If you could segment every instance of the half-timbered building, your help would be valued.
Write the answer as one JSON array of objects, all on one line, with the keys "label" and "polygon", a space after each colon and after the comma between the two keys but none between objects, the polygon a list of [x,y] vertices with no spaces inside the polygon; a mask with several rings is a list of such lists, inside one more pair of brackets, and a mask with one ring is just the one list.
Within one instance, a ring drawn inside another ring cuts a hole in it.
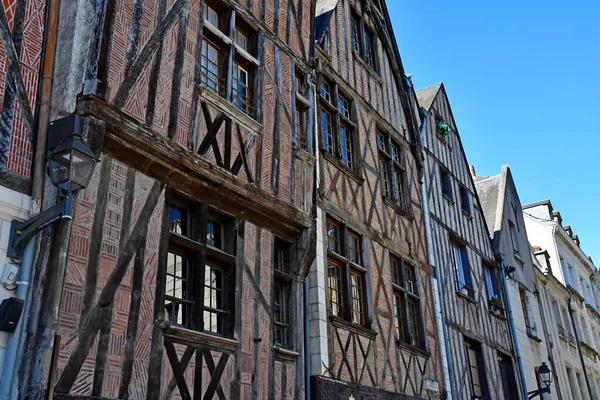
[{"label": "half-timbered building", "polygon": [[432,271],[429,267],[421,197],[422,155],[419,139],[420,122],[414,93],[409,79],[405,76],[384,1],[337,1],[321,36],[317,37],[316,109],[317,115],[318,200],[317,223],[317,258],[311,269],[309,296],[311,389],[314,399],[343,398],[440,398],[441,370],[431,283]]},{"label": "half-timbered building", "polygon": [[[12,387],[12,398],[44,399],[51,392],[55,399],[213,399],[256,399],[303,398],[305,391],[304,344],[304,280],[314,257],[315,143],[310,128],[314,123],[311,70],[314,5],[311,0],[144,0],[52,1],[55,10],[53,45],[45,50],[56,63],[47,70],[50,119],[75,132],[77,128],[100,160],[88,188],[78,193],[72,221],[59,221],[41,237],[27,313],[21,320],[25,330],[18,368]],[[8,34],[12,22],[13,39],[22,27],[4,14],[15,12],[31,16],[45,1],[14,0],[1,4],[0,26],[4,52],[1,65],[9,65],[4,94],[17,98],[5,103],[1,114],[11,113],[15,126],[8,155],[8,166],[22,154],[29,157],[28,132],[35,97],[23,98],[20,89],[38,81],[35,75],[19,74],[17,45]],[[47,185],[43,197],[45,207],[56,202],[56,192]],[[31,49],[20,53],[32,58],[38,53]],[[2,129],[2,146],[8,143]]]},{"label": "half-timbered building", "polygon": [[418,101],[427,117],[427,122],[423,132],[423,146],[425,150],[425,185],[431,223],[431,247],[440,282],[446,336],[442,341],[445,345],[452,396],[457,399],[485,398],[500,399],[517,399],[520,385],[515,364],[512,337],[506,314],[498,266],[484,217],[444,86],[440,83],[417,92]]}]

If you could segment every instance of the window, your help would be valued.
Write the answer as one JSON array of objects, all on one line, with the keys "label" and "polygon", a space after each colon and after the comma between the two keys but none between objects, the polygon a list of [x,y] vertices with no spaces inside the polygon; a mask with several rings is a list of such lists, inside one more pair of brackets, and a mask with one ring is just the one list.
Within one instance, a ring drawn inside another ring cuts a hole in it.
[{"label": "window", "polygon": [[527,293],[525,288],[519,288],[520,297],[522,309],[523,314],[526,328],[528,332],[529,334],[533,333],[528,331],[533,329],[529,314],[528,304]]},{"label": "window", "polygon": [[392,277],[392,282],[394,303],[395,325],[397,339],[401,342],[406,343],[424,349],[426,345],[423,328],[421,305],[419,294],[416,270],[414,266],[406,262],[396,255],[390,254],[390,265]]},{"label": "window", "polygon": [[461,185],[460,188],[461,210],[469,214],[471,214],[471,208],[468,189]]},{"label": "window", "polygon": [[442,191],[443,195],[447,196],[449,199],[453,199],[452,184],[450,175],[448,171],[442,168],[440,168],[441,183]]},{"label": "window", "polygon": [[[252,86],[254,74],[257,67],[258,51],[255,41],[255,33],[245,21],[239,16],[235,18],[229,18],[230,13],[236,13],[217,1],[211,1],[207,0],[204,6],[204,18],[205,28],[203,32],[202,51],[200,63],[201,73],[201,85],[216,92],[230,101],[239,109],[248,114],[252,114]],[[231,77],[231,91],[224,90],[228,87],[227,77]],[[228,26],[230,20],[235,20],[237,24],[233,27]],[[223,34],[230,35],[231,42],[223,39]],[[228,57],[233,52],[233,58]]]},{"label": "window", "polygon": [[484,267],[484,271],[488,296],[488,300],[491,310],[493,306],[495,311],[502,311],[502,302],[499,287],[496,271],[494,267],[485,265]]},{"label": "window", "polygon": [[374,30],[368,26],[368,25],[355,9],[351,9],[350,16],[350,30],[352,50],[360,57],[374,70],[378,72],[377,53],[377,36]]},{"label": "window", "polygon": [[335,156],[342,164],[351,169],[356,170],[355,147],[354,139],[355,131],[355,124],[352,119],[352,104],[349,97],[339,93],[336,86],[332,83],[327,81],[323,81],[320,86],[320,97],[319,102],[320,110],[319,114],[320,118],[320,131],[323,150]]},{"label": "window", "polygon": [[332,315],[345,319],[353,323],[366,326],[368,321],[366,310],[365,279],[365,271],[362,265],[362,238],[359,234],[333,218],[328,217],[326,223],[327,234],[328,292]]},{"label": "window", "polygon": [[291,284],[293,280],[290,269],[290,253],[291,247],[288,243],[276,238],[274,252],[274,290],[273,288],[274,331],[275,345],[286,348],[291,348],[290,338],[291,334],[290,323]]},{"label": "window", "polygon": [[231,220],[209,209],[205,206],[182,201],[170,205],[169,246],[167,261],[165,291],[165,305],[166,317],[170,323],[192,329],[228,336],[232,336],[233,296],[235,277],[235,250],[233,224]]},{"label": "window", "polygon": [[454,271],[455,271],[457,287],[457,292],[463,293],[472,298],[475,297],[471,276],[466,245],[459,245],[452,243],[452,259]]},{"label": "window", "polygon": [[465,338],[465,345],[469,367],[472,396],[475,398],[479,398],[488,396],[488,392],[483,357],[481,350],[481,345],[477,342]]},{"label": "window", "polygon": [[361,41],[360,28],[359,19],[353,11],[351,14],[351,37],[352,49],[360,53],[361,49],[360,48]]},{"label": "window", "polygon": [[307,118],[310,101],[305,97],[307,90],[306,79],[304,75],[299,72],[296,72],[295,77],[296,97],[294,121],[294,140],[295,146],[305,151],[309,151],[309,145],[307,139]]},{"label": "window", "polygon": [[504,398],[507,400],[519,400],[519,395],[517,391],[517,386],[514,373],[513,364],[511,358],[501,353],[498,353],[498,361],[501,374],[503,387],[504,391]]},{"label": "window", "polygon": [[509,220],[508,222],[511,239],[512,247],[513,245],[513,250],[515,255],[519,255],[518,239],[518,235],[516,226]]},{"label": "window", "polygon": [[379,167],[382,180],[382,189],[384,197],[389,199],[400,206],[406,211],[409,211],[408,189],[407,176],[404,162],[404,155],[400,145],[395,142],[385,133],[379,131],[377,134],[377,142],[379,157]]},{"label": "window", "polygon": [[207,39],[203,39],[202,43],[201,66],[201,84],[212,89],[217,92],[221,91],[220,77],[219,74],[220,69],[219,60],[220,59],[219,50],[214,44]]},{"label": "window", "polygon": [[365,61],[373,70],[377,70],[377,41],[375,33],[365,30],[365,44],[364,53],[363,57]]}]

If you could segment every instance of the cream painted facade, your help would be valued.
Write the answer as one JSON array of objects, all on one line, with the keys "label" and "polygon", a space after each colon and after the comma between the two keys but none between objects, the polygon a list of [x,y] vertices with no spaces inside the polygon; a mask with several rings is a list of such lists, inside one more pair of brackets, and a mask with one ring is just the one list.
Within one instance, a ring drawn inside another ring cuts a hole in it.
[{"label": "cream painted facade", "polygon": [[[11,262],[7,255],[11,224],[13,219],[25,220],[28,218],[31,207],[31,199],[30,197],[0,185],[0,275],[2,274],[7,263]],[[2,372],[7,343],[11,335],[10,333],[0,332],[0,375]],[[0,302],[7,298],[15,296],[16,289],[8,290],[4,285],[0,284]]]},{"label": "cream painted facade", "polygon": [[514,266],[514,272],[507,275],[504,282],[508,299],[504,299],[505,306],[513,311],[508,315],[514,325],[523,377],[528,393],[541,388],[536,372],[542,362],[550,363],[548,339],[545,334],[543,314],[538,295],[538,284],[536,278],[536,259],[531,252],[520,201],[510,168],[505,165],[499,175],[485,179],[476,178],[476,187],[486,219],[495,252],[502,255],[505,268]]},{"label": "cream painted facade", "polygon": [[546,320],[549,337],[552,344],[551,353],[558,382],[553,391],[560,399],[587,400],[600,399],[600,366],[598,354],[600,347],[600,315],[592,287],[590,278],[597,270],[593,263],[579,247],[579,239],[568,226],[563,226],[561,214],[554,211],[549,200],[522,207],[529,240],[535,251],[540,270],[538,277],[542,306],[545,311]]}]

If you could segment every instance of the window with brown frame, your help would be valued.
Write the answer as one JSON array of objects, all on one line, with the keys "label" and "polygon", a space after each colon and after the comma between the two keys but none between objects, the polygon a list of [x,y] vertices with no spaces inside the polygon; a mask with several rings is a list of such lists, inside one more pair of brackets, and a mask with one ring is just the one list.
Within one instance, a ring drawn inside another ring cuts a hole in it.
[{"label": "window with brown frame", "polygon": [[330,81],[324,80],[320,86],[319,107],[320,131],[323,150],[333,155],[345,166],[353,170],[357,170],[355,151],[355,136],[356,126],[353,120],[353,116],[352,103],[349,96],[340,93],[336,84]]},{"label": "window with brown frame", "polygon": [[397,204],[405,211],[409,211],[409,194],[404,155],[400,145],[393,141],[388,134],[378,131],[376,135],[379,158],[379,167],[382,180],[382,188],[383,196]]},{"label": "window with brown frame", "polygon": [[[201,85],[215,91],[230,101],[240,110],[252,116],[254,111],[252,107],[253,82],[255,73],[258,66],[258,50],[255,39],[256,34],[239,14],[235,19],[235,26],[230,26],[231,16],[235,11],[217,0],[207,0],[204,5],[204,26],[201,58],[200,62],[201,74]],[[229,87],[227,83],[228,79],[232,80]],[[233,57],[229,56],[233,53]]]},{"label": "window with brown frame", "polygon": [[363,326],[367,326],[368,320],[366,309],[366,295],[365,270],[362,264],[362,238],[359,234],[333,218],[327,217],[326,223],[327,235],[328,291],[331,314]]},{"label": "window with brown frame", "polygon": [[355,7],[351,6],[350,9],[350,25],[351,47],[353,51],[357,54],[376,72],[378,72],[377,47],[377,36],[373,28],[368,25]]},{"label": "window with brown frame", "polygon": [[290,320],[291,286],[293,279],[291,274],[290,255],[291,248],[290,244],[276,238],[274,248],[274,272],[273,295],[273,310],[274,336],[275,344],[281,347],[288,348],[292,347],[290,340],[291,333]]},{"label": "window with brown frame", "polygon": [[169,242],[165,286],[165,316],[171,324],[183,326],[190,329],[231,337],[233,333],[233,303],[235,275],[235,237],[232,220],[209,209],[206,205],[192,203],[184,200],[179,200],[170,204]]},{"label": "window with brown frame", "polygon": [[310,152],[307,134],[307,124],[308,126],[307,118],[311,102],[307,97],[308,91],[305,75],[297,70],[294,78],[296,90],[295,103],[294,128],[294,140],[295,146],[305,151]]},{"label": "window with brown frame", "polygon": [[471,386],[472,398],[477,399],[488,398],[488,389],[485,370],[485,364],[481,347],[481,344],[465,337],[464,340],[467,358],[469,365],[469,373]]},{"label": "window with brown frame", "polygon": [[390,265],[392,277],[392,283],[396,334],[399,341],[422,349],[426,348],[421,306],[421,300],[419,294],[416,268],[399,257],[390,253]]}]

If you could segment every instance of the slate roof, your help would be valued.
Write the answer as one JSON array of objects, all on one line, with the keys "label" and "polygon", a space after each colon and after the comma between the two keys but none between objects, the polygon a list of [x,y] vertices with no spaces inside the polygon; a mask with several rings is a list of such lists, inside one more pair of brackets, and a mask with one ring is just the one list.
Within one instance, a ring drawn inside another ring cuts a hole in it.
[{"label": "slate roof", "polygon": [[439,91],[443,84],[442,82],[438,83],[423,89],[416,92],[418,102],[420,106],[429,111]]}]

